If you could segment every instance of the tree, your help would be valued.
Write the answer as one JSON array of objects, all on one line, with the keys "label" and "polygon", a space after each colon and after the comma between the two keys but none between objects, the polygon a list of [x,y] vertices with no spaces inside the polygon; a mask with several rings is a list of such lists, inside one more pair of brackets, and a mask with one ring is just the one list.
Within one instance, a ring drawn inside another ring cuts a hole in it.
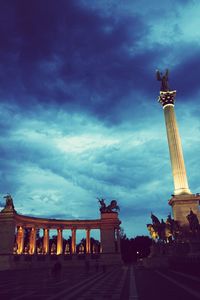
[{"label": "tree", "polygon": [[125,263],[132,263],[137,261],[137,259],[146,257],[148,256],[150,252],[150,248],[152,241],[148,236],[139,236],[130,239],[126,237],[125,233],[121,238],[120,240],[121,242],[121,252],[122,258]]}]

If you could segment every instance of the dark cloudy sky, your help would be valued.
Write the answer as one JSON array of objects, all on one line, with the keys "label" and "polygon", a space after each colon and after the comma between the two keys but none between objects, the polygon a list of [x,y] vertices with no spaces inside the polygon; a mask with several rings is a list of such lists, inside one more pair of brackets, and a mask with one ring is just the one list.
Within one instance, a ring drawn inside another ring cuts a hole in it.
[{"label": "dark cloudy sky", "polygon": [[24,214],[57,218],[99,218],[97,196],[108,200],[117,199],[121,208],[120,219],[127,235],[147,234],[146,225],[150,220],[151,211],[161,218],[165,218],[170,211],[168,200],[173,192],[173,184],[162,108],[157,101],[160,83],[155,80],[155,69],[170,68],[170,87],[177,90],[176,113],[182,140],[190,188],[195,193],[200,191],[199,169],[200,161],[200,28],[200,2],[193,0],[171,0],[166,1],[146,0],[0,0],[0,137],[1,141],[0,154],[0,188],[1,198],[7,193],[12,193],[17,211]]}]

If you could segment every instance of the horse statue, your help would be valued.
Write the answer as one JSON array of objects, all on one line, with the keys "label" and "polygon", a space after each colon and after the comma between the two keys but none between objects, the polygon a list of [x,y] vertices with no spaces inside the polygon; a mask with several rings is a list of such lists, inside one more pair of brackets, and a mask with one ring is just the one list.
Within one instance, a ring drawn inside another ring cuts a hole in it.
[{"label": "horse statue", "polygon": [[149,230],[150,236],[151,236],[153,240],[157,240],[159,238],[158,233],[159,232],[156,232],[152,224],[147,224],[147,229]]},{"label": "horse statue", "polygon": [[[151,229],[150,235],[152,231],[152,233],[156,240],[157,238],[161,241],[166,241],[166,233],[165,235],[166,225],[162,218],[161,223],[159,220],[156,216],[151,213],[152,224],[147,224],[147,227],[150,232]],[[154,229],[154,233],[153,231]]]},{"label": "horse statue", "polygon": [[110,212],[114,211],[112,210],[116,211],[120,211],[120,209],[118,205],[117,206],[117,201],[115,200],[111,200],[110,204],[107,206],[107,210]]},{"label": "horse statue", "polygon": [[147,229],[149,230],[151,237],[155,240],[159,239],[157,240],[164,242],[172,242],[173,238],[175,238],[175,239],[179,236],[180,232],[180,226],[178,222],[171,218],[171,214],[168,215],[166,222],[165,223],[163,219],[162,218],[160,222],[159,220],[156,216],[151,213],[152,224],[147,224]]},{"label": "horse statue", "polygon": [[172,238],[176,238],[179,235],[180,231],[180,226],[178,222],[171,218],[171,214],[168,215],[165,225],[166,223],[166,236],[169,242],[172,241]]}]

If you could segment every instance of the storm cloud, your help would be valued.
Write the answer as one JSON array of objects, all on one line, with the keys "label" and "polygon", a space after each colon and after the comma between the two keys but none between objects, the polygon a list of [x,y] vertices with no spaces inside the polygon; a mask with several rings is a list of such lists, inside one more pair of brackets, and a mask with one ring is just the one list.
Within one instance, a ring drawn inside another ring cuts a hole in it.
[{"label": "storm cloud", "polygon": [[1,144],[0,177],[1,197],[6,193],[12,193],[17,211],[31,215],[62,218],[99,218],[97,198],[117,199],[121,208],[120,217],[127,236],[147,234],[146,225],[152,211],[160,217],[165,218],[171,209],[167,201],[173,192],[173,184],[162,108],[157,102],[160,86],[155,77],[155,69],[170,69],[170,87],[177,90],[176,114],[181,133],[190,187],[194,193],[200,190],[198,175],[200,137],[199,110],[199,80],[200,76],[199,54],[200,48],[198,27],[200,22],[197,12],[200,7],[198,1],[170,1],[166,3],[142,1],[98,1],[82,0],[78,1],[50,0],[15,0],[1,1],[0,22],[0,137]]}]

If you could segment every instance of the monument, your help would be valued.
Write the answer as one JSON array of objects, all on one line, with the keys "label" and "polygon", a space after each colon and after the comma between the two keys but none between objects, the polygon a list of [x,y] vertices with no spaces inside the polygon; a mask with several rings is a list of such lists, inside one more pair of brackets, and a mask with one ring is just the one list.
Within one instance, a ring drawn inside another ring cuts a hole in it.
[{"label": "monument", "polygon": [[200,218],[199,206],[200,196],[199,194],[192,194],[189,188],[182,147],[181,140],[176,119],[174,107],[176,94],[176,90],[171,90],[168,83],[169,77],[169,72],[167,69],[164,75],[158,71],[156,72],[157,76],[157,80],[161,81],[161,85],[159,98],[159,102],[163,108],[166,127],[169,150],[171,162],[172,172],[174,184],[174,192],[171,199],[170,198],[169,203],[172,207],[174,218],[174,220],[179,222],[180,225],[184,227],[188,227],[188,222],[187,217],[190,211],[194,213]]},{"label": "monument", "polygon": [[[119,208],[115,199],[107,206],[104,200],[100,200],[100,219],[88,220],[64,220],[40,218],[32,217],[19,214],[15,210],[12,197],[8,195],[5,197],[6,201],[4,208],[0,211],[0,270],[11,269],[35,268],[40,267],[46,268],[51,267],[53,263],[57,260],[64,266],[71,266],[71,267],[84,265],[84,261],[94,263],[98,260],[99,264],[121,264],[120,241],[120,226],[121,222],[118,217],[118,212]],[[91,244],[92,239],[90,238],[92,229],[96,229],[100,230],[100,239],[99,247]],[[86,234],[85,245],[81,244],[78,248],[76,241],[76,236],[77,230],[85,230]],[[70,244],[64,242],[63,234],[66,229],[71,233]],[[50,230],[57,230],[57,234],[54,241],[50,244]],[[37,233],[42,228],[43,234],[39,240]]]}]

